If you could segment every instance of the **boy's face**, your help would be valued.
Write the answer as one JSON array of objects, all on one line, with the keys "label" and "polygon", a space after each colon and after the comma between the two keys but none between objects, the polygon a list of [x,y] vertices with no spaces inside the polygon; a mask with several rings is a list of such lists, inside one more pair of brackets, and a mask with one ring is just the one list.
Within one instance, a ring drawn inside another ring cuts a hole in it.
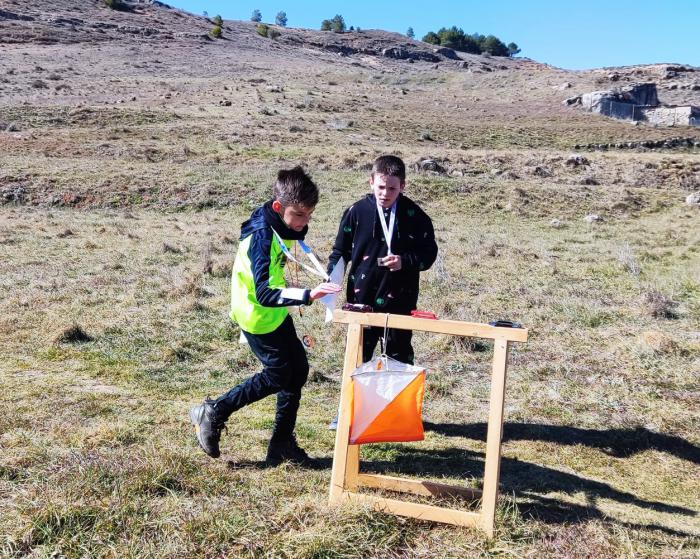
[{"label": "boy's face", "polygon": [[315,207],[308,207],[301,204],[293,204],[285,206],[278,200],[274,200],[272,204],[273,210],[277,212],[288,227],[293,230],[298,232],[303,230],[305,226],[310,222],[311,216],[315,209]]},{"label": "boy's face", "polygon": [[375,197],[379,202],[383,208],[388,208],[392,206],[398,197],[403,191],[405,187],[405,182],[398,177],[379,173],[373,173],[370,179],[370,186]]}]

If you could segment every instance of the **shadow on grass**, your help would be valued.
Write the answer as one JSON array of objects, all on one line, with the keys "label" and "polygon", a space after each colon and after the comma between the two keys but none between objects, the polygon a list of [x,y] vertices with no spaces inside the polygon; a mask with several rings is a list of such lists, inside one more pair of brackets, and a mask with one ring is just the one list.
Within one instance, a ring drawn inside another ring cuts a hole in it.
[{"label": "shadow on grass", "polygon": [[[234,470],[243,469],[268,469],[278,467],[276,466],[270,466],[263,460],[242,460],[226,459],[227,468]],[[332,466],[332,458],[315,458],[316,462],[318,463],[317,467],[312,467],[306,468],[312,470],[329,470]]]},{"label": "shadow on grass", "polygon": [[[596,430],[564,426],[523,423],[504,423],[503,442],[519,440],[544,441],[565,445],[582,445],[599,449],[609,455],[619,458],[624,458],[649,449],[667,453],[696,464],[700,464],[700,448],[680,437],[652,432],[645,428]],[[487,423],[457,424],[436,424],[425,422],[425,429],[448,436],[454,436],[486,441]]]},{"label": "shadow on grass", "polygon": [[[552,468],[509,458],[501,458],[501,491],[514,494],[520,503],[519,507],[522,513],[548,523],[566,523],[593,519],[614,520],[597,506],[599,500],[604,499],[660,512],[695,517],[698,511],[680,506],[640,498],[631,493],[616,489],[609,484]],[[602,448],[616,456],[624,457],[647,448],[671,451],[685,459],[694,460],[697,448],[682,439],[650,433],[644,429],[597,431],[543,425],[505,424],[504,440],[549,440],[566,444],[585,444]],[[462,449],[426,450],[402,445],[396,459],[390,461],[378,460],[363,461],[363,470],[379,473],[474,478],[484,478],[484,454]],[[425,423],[426,429],[452,436],[457,436],[485,440],[486,424],[457,425]],[[553,492],[585,496],[586,503],[582,505],[543,496]],[[691,535],[660,525],[637,525],[618,522],[632,528],[659,530],[671,535],[686,536]]]}]

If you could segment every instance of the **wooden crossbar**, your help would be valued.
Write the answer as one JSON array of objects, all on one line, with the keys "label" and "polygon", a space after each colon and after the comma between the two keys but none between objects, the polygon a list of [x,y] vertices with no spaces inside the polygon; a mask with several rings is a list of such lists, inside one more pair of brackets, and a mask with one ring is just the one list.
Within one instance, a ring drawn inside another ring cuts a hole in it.
[{"label": "wooden crossbar", "polygon": [[528,337],[528,330],[523,328],[514,328],[496,327],[486,324],[449,320],[436,320],[402,315],[370,313],[360,313],[336,310],[334,314],[334,322],[349,324],[358,324],[366,326],[384,327],[385,325],[390,328],[439,333],[490,339],[499,339],[516,342],[526,342]]},{"label": "wooden crossbar", "polygon": [[461,511],[448,508],[393,499],[358,493],[346,492],[343,498],[360,503],[369,503],[378,511],[429,521],[445,523],[468,527],[480,527],[482,521],[479,513],[467,511]]},{"label": "wooden crossbar", "polygon": [[[528,329],[495,327],[484,324],[447,320],[433,320],[400,315],[350,312],[335,310],[334,322],[348,324],[348,330],[340,397],[341,405],[335,444],[329,499],[331,504],[349,500],[371,504],[377,510],[414,518],[463,526],[480,527],[491,539],[494,535],[500,466],[506,370],[510,342],[527,342]],[[351,419],[352,373],[362,362],[362,329],[366,326],[385,327],[493,339],[494,347],[483,491],[427,481],[372,474],[360,473],[360,445],[351,445],[349,441]],[[472,512],[381,497],[357,492],[362,487],[427,496],[457,496],[473,500],[481,499],[480,512]]]},{"label": "wooden crossbar", "polygon": [[399,492],[405,492],[422,496],[445,497],[460,497],[474,501],[482,498],[482,491],[474,488],[460,487],[434,482],[402,478],[391,476],[372,474],[364,474],[360,473],[358,477],[359,484],[363,487],[375,488]]}]

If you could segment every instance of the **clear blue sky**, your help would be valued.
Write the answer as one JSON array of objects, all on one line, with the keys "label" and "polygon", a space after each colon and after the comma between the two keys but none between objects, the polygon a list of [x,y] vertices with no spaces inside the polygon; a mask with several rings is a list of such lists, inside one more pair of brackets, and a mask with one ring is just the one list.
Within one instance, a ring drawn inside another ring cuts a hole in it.
[{"label": "clear blue sky", "polygon": [[318,29],[322,20],[341,14],[348,25],[358,26],[363,29],[382,29],[404,33],[411,25],[418,39],[431,30],[456,25],[468,33],[494,34],[506,43],[515,42],[522,48],[521,55],[563,68],[578,69],[663,62],[675,62],[700,66],[700,0],[638,0],[631,2],[621,2],[597,0],[552,1],[542,0],[463,0],[395,1],[355,0],[351,2],[308,0],[163,0],[168,4],[201,15],[205,9],[211,17],[219,13],[224,19],[248,20],[253,9],[259,9],[265,22],[273,22],[278,11],[286,11],[289,26]]}]

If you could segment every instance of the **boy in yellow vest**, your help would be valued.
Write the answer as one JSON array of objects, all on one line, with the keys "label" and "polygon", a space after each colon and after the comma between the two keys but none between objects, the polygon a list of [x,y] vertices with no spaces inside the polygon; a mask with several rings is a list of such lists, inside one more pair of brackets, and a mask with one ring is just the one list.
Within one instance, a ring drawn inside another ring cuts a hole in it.
[{"label": "boy in yellow vest", "polygon": [[[214,400],[207,400],[190,410],[190,419],[195,426],[198,442],[205,453],[214,458],[220,457],[219,443],[222,429],[232,412],[272,394],[277,394],[277,406],[273,434],[268,447],[266,463],[271,466],[288,461],[307,467],[315,467],[316,463],[297,443],[294,432],[302,389],[307,379],[309,368],[305,350],[295,331],[293,321],[288,312],[288,306],[308,305],[326,294],[340,292],[341,286],[324,281],[313,289],[286,288],[284,265],[295,242],[299,242],[305,254],[310,252],[303,240],[308,230],[308,223],[318,201],[319,189],[300,167],[280,171],[273,190],[274,198],[255,210],[241,228],[240,242],[232,272],[230,318],[239,325],[251,349],[264,366],[263,370]],[[321,268],[318,274],[325,278],[325,272]]]}]

